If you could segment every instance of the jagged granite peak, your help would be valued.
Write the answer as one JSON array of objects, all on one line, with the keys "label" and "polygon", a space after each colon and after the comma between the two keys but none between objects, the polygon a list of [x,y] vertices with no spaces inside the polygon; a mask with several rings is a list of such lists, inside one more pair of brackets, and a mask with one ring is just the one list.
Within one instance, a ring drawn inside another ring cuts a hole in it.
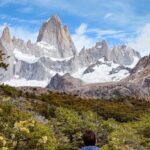
[{"label": "jagged granite peak", "polygon": [[58,16],[52,16],[52,18],[48,20],[48,21],[43,24],[40,30],[37,40],[37,42],[41,42],[43,41],[49,44],[54,46],[56,48],[55,51],[54,57],[63,58],[67,57],[74,56],[76,52],[76,49],[74,44],[72,40],[69,32],[67,27],[65,26],[63,27],[60,20]]},{"label": "jagged granite peak", "polygon": [[92,63],[94,63],[98,60],[104,57],[107,59],[108,59],[109,51],[110,51],[108,46],[107,42],[103,40],[104,41],[98,42],[97,42],[95,46],[91,48],[87,49],[85,49],[85,47],[81,50],[79,54],[79,58],[81,66],[86,66]]},{"label": "jagged granite peak", "polygon": [[7,79],[6,80],[10,79],[13,75],[13,64],[14,60],[13,49],[14,48],[11,38],[9,27],[6,26],[3,31],[2,34],[1,38],[0,39],[0,48],[3,52],[5,54],[5,58],[6,58],[4,62],[7,64],[9,64],[8,68],[6,69],[8,70],[2,73],[3,74],[3,78],[2,76],[1,80]]},{"label": "jagged granite peak", "polygon": [[125,65],[131,65],[134,61],[135,58],[140,59],[141,57],[139,53],[133,49],[125,45],[121,45],[119,46],[114,46],[114,47],[111,52],[109,56],[109,59],[113,61],[118,64]]},{"label": "jagged granite peak", "polygon": [[2,35],[0,39],[0,43],[3,48],[3,50],[6,56],[12,56],[13,48],[13,44],[11,38],[10,31],[8,26],[6,26],[3,31],[2,34]]},{"label": "jagged granite peak", "polygon": [[3,31],[1,38],[1,40],[7,43],[10,43],[11,41],[10,31],[8,26],[6,26]]},{"label": "jagged granite peak", "polygon": [[82,80],[72,77],[69,73],[66,73],[66,74],[62,76],[57,73],[54,77],[52,77],[50,82],[47,87],[48,89],[58,91],[68,91],[70,89],[79,87],[83,84]]}]

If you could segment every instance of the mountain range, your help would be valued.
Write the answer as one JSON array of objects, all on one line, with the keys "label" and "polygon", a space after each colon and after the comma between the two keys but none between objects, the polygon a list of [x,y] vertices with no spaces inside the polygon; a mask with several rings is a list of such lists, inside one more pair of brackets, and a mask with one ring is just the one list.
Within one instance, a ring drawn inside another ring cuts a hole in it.
[{"label": "mountain range", "polygon": [[105,97],[106,99],[113,95],[115,98],[117,91],[119,95],[127,96],[131,95],[140,96],[150,96],[150,76],[149,72],[150,64],[150,58],[149,56],[142,58],[139,53],[130,47],[124,45],[120,45],[110,48],[107,42],[103,40],[103,41],[98,42],[91,48],[84,48],[80,50],[77,50],[69,32],[68,27],[63,25],[60,20],[58,16],[53,16],[41,25],[37,39],[37,41],[33,44],[30,40],[26,42],[16,37],[11,37],[11,35],[9,27],[5,27],[3,31],[2,35],[0,39],[0,49],[10,58],[6,59],[6,64],[9,64],[7,71],[2,70],[0,71],[4,73],[1,79],[1,82],[14,86],[31,86],[46,87],[51,90],[62,91],[70,91],[76,94],[83,96],[90,96],[98,98]]}]

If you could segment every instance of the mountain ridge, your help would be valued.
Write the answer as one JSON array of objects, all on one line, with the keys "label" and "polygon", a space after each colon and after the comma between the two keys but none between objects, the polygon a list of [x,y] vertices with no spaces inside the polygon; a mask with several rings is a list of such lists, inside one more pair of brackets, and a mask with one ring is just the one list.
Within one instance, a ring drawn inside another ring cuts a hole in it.
[{"label": "mountain ridge", "polygon": [[[30,41],[24,42],[23,40],[13,37],[12,39],[8,38],[11,37],[8,26],[4,29],[5,37],[4,34],[1,38],[0,43],[5,49],[4,51],[7,51],[7,56],[11,51],[11,57],[8,61],[10,65],[8,71],[4,72],[4,77],[3,82],[11,85],[11,81],[14,86],[20,86],[14,84],[16,80],[16,82],[20,80],[20,82],[25,81],[24,83],[29,82],[27,85],[29,85],[30,81],[37,81],[36,87],[41,80],[48,85],[50,81],[57,73],[62,76],[66,74],[70,74],[71,78],[77,78],[82,81],[85,85],[91,83],[101,83],[118,82],[129,75],[131,70],[141,57],[140,54],[133,49],[126,46],[125,45],[117,46],[111,49],[105,40],[98,42],[91,48],[86,49],[84,48],[78,53],[75,47],[68,30],[67,26],[63,26],[60,19],[56,16],[53,16],[41,26],[37,39],[37,43],[33,43]],[[6,43],[2,42],[3,37],[7,41]],[[31,82],[33,87],[33,82]]]}]

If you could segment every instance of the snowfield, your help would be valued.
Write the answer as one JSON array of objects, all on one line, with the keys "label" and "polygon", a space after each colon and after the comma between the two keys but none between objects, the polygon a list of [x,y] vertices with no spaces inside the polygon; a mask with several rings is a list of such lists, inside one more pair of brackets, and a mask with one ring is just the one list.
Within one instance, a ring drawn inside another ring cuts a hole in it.
[{"label": "snowfield", "polygon": [[23,53],[20,51],[16,49],[14,51],[15,58],[18,60],[23,61],[30,64],[36,63],[39,59],[40,58],[33,56],[35,55],[31,55]]},{"label": "snowfield", "polygon": [[37,42],[37,46],[38,46],[43,49],[52,50],[56,50],[56,47],[53,45],[51,45],[43,41],[39,42]]},{"label": "snowfield", "polygon": [[[79,69],[77,73],[72,74],[73,77],[82,79],[85,83],[100,83],[111,82],[115,82],[120,80],[128,76],[129,74],[129,72],[128,71],[124,69],[125,70],[120,70],[119,72],[114,74],[110,74],[111,70],[118,67],[119,65],[112,62],[107,62],[105,63],[109,63],[109,65],[105,64],[98,65],[93,68],[94,70],[93,72],[85,74],[83,74],[86,68]],[[98,60],[104,63],[104,60],[102,59]]]},{"label": "snowfield", "polygon": [[16,87],[21,87],[22,86],[23,87],[25,86],[32,87],[30,86],[35,87],[43,87],[43,88],[47,86],[49,82],[48,80],[41,81],[33,80],[19,79],[12,79],[3,83],[6,85],[8,85]]},{"label": "snowfield", "polygon": [[71,57],[64,58],[60,58],[48,57],[53,61],[68,61],[74,57],[75,56],[71,56]]},{"label": "snowfield", "polygon": [[[119,81],[126,77],[130,74],[129,71],[128,71],[124,69],[119,71],[119,72],[112,74],[110,74],[111,70],[118,67],[119,65],[114,63],[110,61],[104,61],[104,58],[98,60],[104,64],[98,65],[92,68],[95,70],[93,72],[84,74],[84,71],[88,68],[86,67],[78,69],[78,71],[70,75],[76,78],[79,78],[84,81],[85,84],[96,83],[115,82]],[[47,80],[41,81],[33,80],[19,79],[21,78],[17,75],[15,75],[14,78],[8,81],[4,82],[4,84],[9,84],[7,85],[18,87],[23,86],[42,87],[46,87],[50,81],[51,80]],[[24,54],[15,50],[15,57],[17,57],[17,59],[30,63],[34,63],[40,59],[33,56]],[[139,59],[135,57],[134,60],[133,64],[129,66],[127,66],[125,67],[133,68],[137,63]],[[51,59],[54,61],[60,61],[69,60],[73,57],[69,57],[68,59],[64,59],[50,58]],[[58,72],[51,71],[53,70],[47,70],[51,72],[52,76],[53,76]],[[60,72],[59,73],[60,75],[64,75],[64,73]]]}]

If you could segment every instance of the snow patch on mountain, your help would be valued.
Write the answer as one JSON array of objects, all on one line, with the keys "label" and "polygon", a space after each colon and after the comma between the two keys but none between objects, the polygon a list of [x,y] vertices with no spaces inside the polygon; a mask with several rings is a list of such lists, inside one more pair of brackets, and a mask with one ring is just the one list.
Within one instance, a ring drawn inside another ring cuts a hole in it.
[{"label": "snow patch on mountain", "polygon": [[27,80],[23,78],[21,79],[12,79],[8,81],[4,82],[4,85],[8,85],[16,87],[27,86],[28,86],[31,87],[29,86],[36,87],[43,87],[43,88],[47,86],[49,81],[49,80],[38,81],[36,80]]},{"label": "snow patch on mountain", "polygon": [[36,63],[39,59],[40,58],[33,56],[35,55],[31,55],[23,53],[17,49],[15,49],[14,52],[15,58],[18,60],[26,62],[30,64]]},{"label": "snow patch on mountain", "polygon": [[83,68],[79,69],[76,73],[72,74],[73,77],[82,79],[86,84],[89,83],[98,83],[111,82],[115,82],[120,80],[126,77],[130,74],[128,70],[124,69],[121,70],[115,73],[112,73],[111,75],[112,70],[118,67],[119,67],[119,65],[114,63],[111,61],[105,61],[103,57],[102,59],[99,59],[100,63],[101,64],[96,64],[92,69],[95,71],[88,73],[84,74],[86,73],[84,73],[87,68]]},{"label": "snow patch on mountain", "polygon": [[135,67],[139,60],[139,58],[134,56],[133,58],[134,60],[132,64],[127,66],[126,64],[126,67],[132,68],[131,69]]},{"label": "snow patch on mountain", "polygon": [[106,65],[104,65],[100,67],[96,67],[94,72],[93,73],[85,74],[82,78],[83,81],[87,83],[100,83],[111,82],[115,82],[120,80],[128,76],[129,74],[130,73],[126,70],[122,70],[115,74],[109,75],[109,71],[111,71],[111,69],[106,67]]},{"label": "snow patch on mountain", "polygon": [[46,43],[48,42],[40,41],[42,42],[37,42],[37,46],[39,46],[41,48],[49,50],[56,50],[56,47],[53,45]]},{"label": "snow patch on mountain", "polygon": [[70,56],[72,57],[62,58],[55,58],[51,57],[49,58],[53,61],[68,61],[74,57],[75,56]]}]

